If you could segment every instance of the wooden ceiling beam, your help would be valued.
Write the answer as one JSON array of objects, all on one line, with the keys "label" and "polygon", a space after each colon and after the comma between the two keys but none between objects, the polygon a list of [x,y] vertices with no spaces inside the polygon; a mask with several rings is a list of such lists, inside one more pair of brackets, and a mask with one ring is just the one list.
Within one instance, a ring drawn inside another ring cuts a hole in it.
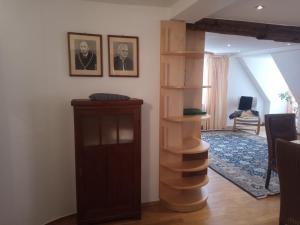
[{"label": "wooden ceiling beam", "polygon": [[219,33],[223,34],[238,35],[254,37],[260,40],[270,40],[282,42],[300,43],[300,27],[268,24],[250,22],[240,21],[225,20],[221,19],[216,19],[204,18],[193,24],[187,24],[187,29],[194,30],[202,30],[200,31]]}]

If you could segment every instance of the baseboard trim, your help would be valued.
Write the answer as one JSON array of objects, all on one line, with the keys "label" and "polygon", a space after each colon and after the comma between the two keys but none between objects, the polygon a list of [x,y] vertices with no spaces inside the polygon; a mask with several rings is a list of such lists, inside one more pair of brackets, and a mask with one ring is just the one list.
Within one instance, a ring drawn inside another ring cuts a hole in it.
[{"label": "baseboard trim", "polygon": [[142,208],[144,208],[158,205],[160,204],[160,203],[159,199],[158,201],[154,201],[142,203]]},{"label": "baseboard trim", "polygon": [[65,220],[69,220],[68,219],[76,216],[76,213],[75,213],[73,214],[72,214],[65,216],[62,217],[54,220],[50,222],[48,222],[45,224],[43,225],[56,225],[57,223],[61,223]]}]

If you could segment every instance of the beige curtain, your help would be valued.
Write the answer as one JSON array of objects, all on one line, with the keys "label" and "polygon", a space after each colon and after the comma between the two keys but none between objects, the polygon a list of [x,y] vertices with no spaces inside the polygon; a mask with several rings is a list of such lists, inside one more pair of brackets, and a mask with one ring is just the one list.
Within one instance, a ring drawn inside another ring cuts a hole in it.
[{"label": "beige curtain", "polygon": [[211,117],[207,122],[207,129],[211,130],[224,129],[226,128],[227,114],[227,98],[228,76],[228,68],[229,60],[228,56],[222,56],[208,55],[207,58],[208,83],[212,87],[208,89],[207,100],[207,106],[206,110]]}]

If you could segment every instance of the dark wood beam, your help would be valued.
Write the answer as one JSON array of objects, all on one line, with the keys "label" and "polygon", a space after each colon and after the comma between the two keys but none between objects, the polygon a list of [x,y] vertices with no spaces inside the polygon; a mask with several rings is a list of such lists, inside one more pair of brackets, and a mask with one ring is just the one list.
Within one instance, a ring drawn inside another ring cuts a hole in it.
[{"label": "dark wood beam", "polygon": [[272,40],[282,42],[300,43],[300,27],[268,24],[250,22],[215,19],[205,18],[193,24],[187,24],[187,29],[194,30],[199,30],[209,32],[221,33],[222,34],[238,35],[254,37],[261,40]]}]

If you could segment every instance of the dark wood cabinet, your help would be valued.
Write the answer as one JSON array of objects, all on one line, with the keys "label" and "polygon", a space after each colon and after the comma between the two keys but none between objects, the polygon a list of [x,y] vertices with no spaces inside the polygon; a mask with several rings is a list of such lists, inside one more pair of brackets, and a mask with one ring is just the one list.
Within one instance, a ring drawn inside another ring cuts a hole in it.
[{"label": "dark wood cabinet", "polygon": [[77,216],[79,225],[84,225],[95,224],[107,221],[124,218],[140,218],[141,196],[141,127],[140,123],[141,119],[141,105],[144,101],[137,99],[129,99],[131,100],[110,101],[72,100],[71,104],[74,108],[75,146],[76,179],[77,199]]}]

